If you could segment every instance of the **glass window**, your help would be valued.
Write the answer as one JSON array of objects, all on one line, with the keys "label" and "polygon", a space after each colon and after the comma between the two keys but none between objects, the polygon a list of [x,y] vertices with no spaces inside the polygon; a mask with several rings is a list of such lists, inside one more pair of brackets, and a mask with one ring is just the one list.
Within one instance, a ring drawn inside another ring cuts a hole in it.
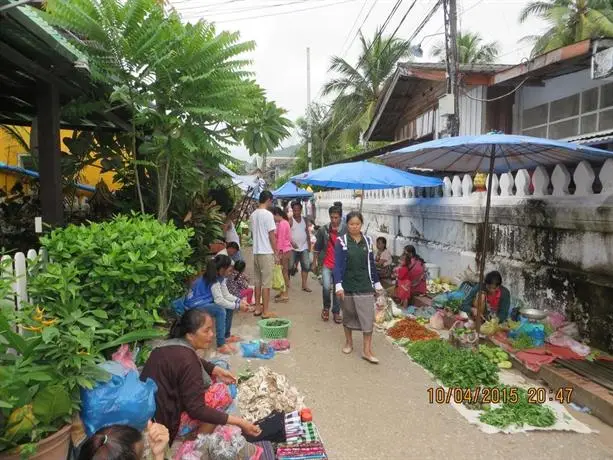
[{"label": "glass window", "polygon": [[579,94],[575,94],[575,95],[560,99],[551,103],[550,114],[550,122],[555,122],[555,121],[575,116],[579,114]]},{"label": "glass window", "polygon": [[599,128],[598,126],[599,131],[611,129],[613,129],[613,109],[610,110],[602,111],[601,111],[599,115]]},{"label": "glass window", "polygon": [[581,125],[580,134],[592,133],[598,131],[597,126],[597,114],[592,114],[581,117]]},{"label": "glass window", "polygon": [[598,109],[598,88],[593,88],[593,89],[582,92],[582,104],[581,113],[585,113],[594,111]]},{"label": "glass window", "polygon": [[522,129],[524,129],[548,123],[547,122],[548,108],[548,104],[544,104],[539,106],[529,109],[523,111]]},{"label": "glass window", "polygon": [[536,137],[545,138],[547,137],[547,129],[546,125],[541,127],[523,130],[522,134],[524,135]]},{"label": "glass window", "polygon": [[554,139],[558,139],[570,137],[574,136],[578,134],[579,118],[575,118],[573,119],[567,120],[556,123],[549,124],[549,138]]},{"label": "glass window", "polygon": [[613,106],[613,83],[609,83],[604,85],[600,87],[600,109]]}]

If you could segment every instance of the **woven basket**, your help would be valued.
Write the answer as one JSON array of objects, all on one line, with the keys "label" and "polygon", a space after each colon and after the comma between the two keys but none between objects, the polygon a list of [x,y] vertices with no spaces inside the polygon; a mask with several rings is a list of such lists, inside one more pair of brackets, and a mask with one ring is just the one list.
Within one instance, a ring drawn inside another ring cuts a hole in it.
[{"label": "woven basket", "polygon": [[[280,339],[288,337],[289,329],[291,325],[291,321],[284,319],[270,318],[272,319],[263,319],[257,322],[260,329],[260,334],[261,338],[270,339]],[[283,325],[275,326],[271,326],[268,324],[273,322],[283,322]]]}]

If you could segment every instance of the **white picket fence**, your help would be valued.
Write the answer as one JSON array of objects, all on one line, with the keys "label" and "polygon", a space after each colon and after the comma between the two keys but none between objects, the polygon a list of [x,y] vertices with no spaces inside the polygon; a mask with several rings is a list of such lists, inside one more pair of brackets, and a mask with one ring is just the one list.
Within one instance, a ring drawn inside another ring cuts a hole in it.
[{"label": "white picket fence", "polygon": [[39,251],[31,249],[25,254],[22,252],[15,253],[13,257],[6,255],[2,257],[0,267],[3,277],[14,278],[13,287],[13,293],[16,308],[20,309],[23,303],[28,301],[28,278],[31,277],[34,269],[39,266],[39,262],[45,263],[48,259],[47,251],[42,247]]}]

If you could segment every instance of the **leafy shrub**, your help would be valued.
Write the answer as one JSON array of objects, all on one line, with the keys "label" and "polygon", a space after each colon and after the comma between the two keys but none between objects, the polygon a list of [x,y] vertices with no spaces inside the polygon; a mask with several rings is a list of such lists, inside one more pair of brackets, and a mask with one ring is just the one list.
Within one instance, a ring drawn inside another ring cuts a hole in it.
[{"label": "leafy shrub", "polygon": [[120,334],[133,330],[152,328],[156,323],[163,323],[159,315],[160,309],[168,306],[171,301],[183,293],[183,280],[193,272],[187,262],[191,254],[190,241],[193,231],[189,229],[177,229],[172,223],[162,224],[150,216],[133,215],[129,216],[119,216],[108,222],[77,226],[71,226],[53,231],[49,236],[41,239],[43,246],[47,248],[51,263],[32,280],[31,293],[36,302],[43,305],[50,302],[60,305],[66,301],[58,298],[65,291],[59,291],[55,288],[69,265],[75,272],[74,283],[70,290],[83,298],[85,310],[102,311],[108,316],[105,320],[108,329]]}]

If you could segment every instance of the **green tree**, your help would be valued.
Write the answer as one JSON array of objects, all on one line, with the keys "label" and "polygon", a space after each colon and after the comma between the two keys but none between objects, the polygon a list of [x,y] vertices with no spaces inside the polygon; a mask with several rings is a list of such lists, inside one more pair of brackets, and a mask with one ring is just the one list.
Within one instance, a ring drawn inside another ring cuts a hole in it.
[{"label": "green tree", "polygon": [[[480,34],[475,32],[462,32],[458,34],[458,58],[460,64],[487,64],[495,62],[499,52],[499,44],[495,42],[484,43],[484,40]],[[433,57],[438,58],[442,62],[446,61],[446,49],[444,41],[435,45],[431,53]]]},{"label": "green tree", "polygon": [[[132,163],[142,211],[144,207],[140,181],[145,179],[155,198],[154,209],[159,221],[166,221],[174,193],[193,194],[188,187],[202,180],[202,169],[228,159],[228,146],[236,144],[246,120],[253,116],[253,97],[261,97],[261,90],[251,81],[245,67],[250,63],[240,56],[254,47],[253,42],[240,42],[239,33],[217,32],[212,23],[184,24],[176,12],[168,12],[158,0],[47,0],[48,16],[53,23],[71,31],[77,38],[75,42],[87,55],[92,76],[114,90],[108,103],[114,107],[127,107],[132,115]],[[137,173],[138,166],[146,169],[145,175]]]},{"label": "green tree", "polygon": [[376,104],[386,80],[394,71],[399,60],[411,57],[410,45],[409,41],[388,37],[382,37],[379,29],[372,40],[368,40],[360,33],[361,52],[356,66],[351,65],[343,57],[333,56],[329,70],[338,75],[326,83],[323,89],[323,96],[331,95],[335,98],[332,104],[332,117],[334,125],[338,125],[343,131],[344,138],[351,144],[357,144],[361,135],[367,128],[373,115]]},{"label": "green tree", "polygon": [[520,23],[531,17],[536,17],[545,21],[548,25],[548,29],[544,34],[528,36],[524,40],[535,43],[531,55],[538,55],[582,40],[604,36],[613,36],[613,1],[609,0],[542,0],[530,2],[520,13]]},{"label": "green tree", "polygon": [[257,104],[254,112],[251,118],[246,124],[242,136],[242,140],[245,146],[251,155],[259,155],[263,158],[262,171],[266,172],[266,163],[267,155],[279,146],[282,140],[288,137],[293,124],[285,115],[287,111],[279,107],[273,102],[262,98]]}]

